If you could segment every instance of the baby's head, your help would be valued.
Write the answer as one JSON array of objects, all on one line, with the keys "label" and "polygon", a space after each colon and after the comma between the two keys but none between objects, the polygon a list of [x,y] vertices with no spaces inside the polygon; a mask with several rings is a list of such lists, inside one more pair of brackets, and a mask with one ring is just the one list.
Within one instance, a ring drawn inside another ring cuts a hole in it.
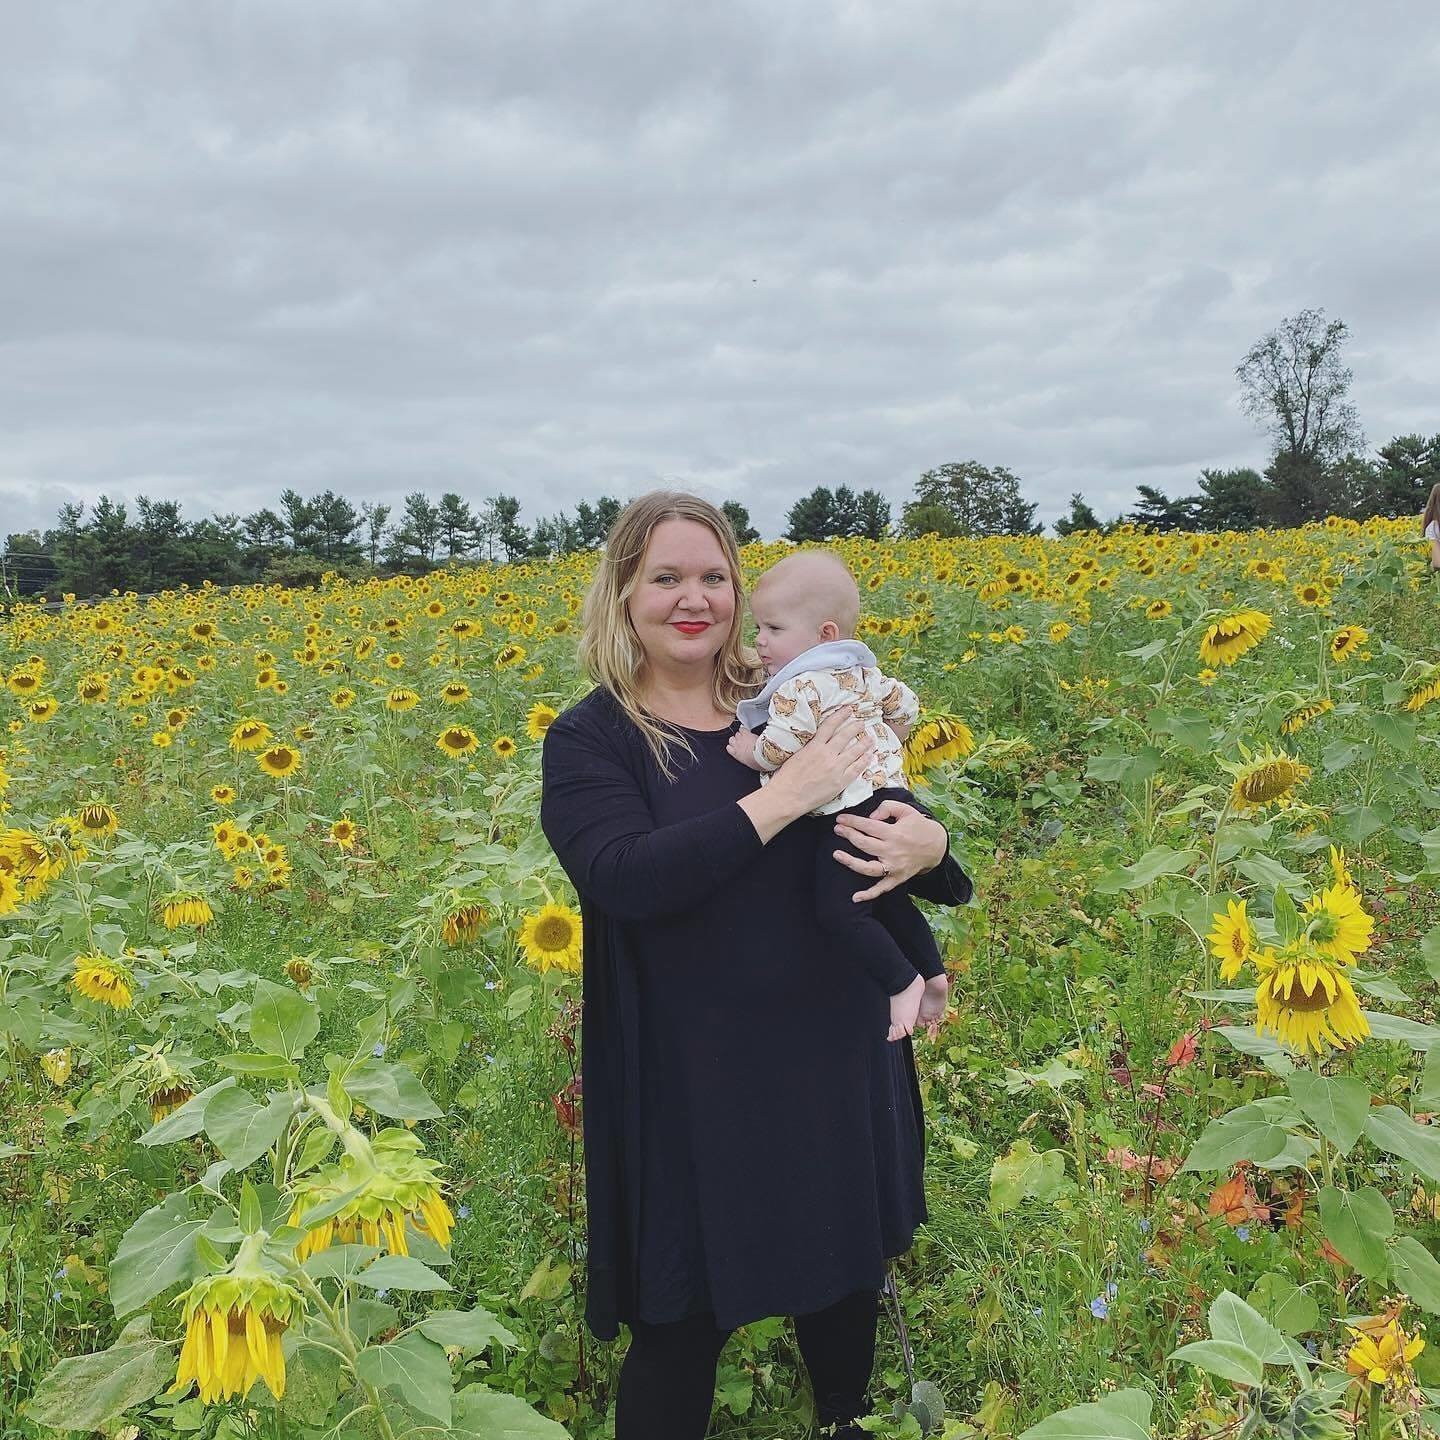
[{"label": "baby's head", "polygon": [[845,564],[833,552],[808,550],[789,555],[764,573],[756,583],[748,601],[757,626],[756,647],[768,676],[773,675],[805,650],[818,643],[853,638],[860,611],[858,586]]}]

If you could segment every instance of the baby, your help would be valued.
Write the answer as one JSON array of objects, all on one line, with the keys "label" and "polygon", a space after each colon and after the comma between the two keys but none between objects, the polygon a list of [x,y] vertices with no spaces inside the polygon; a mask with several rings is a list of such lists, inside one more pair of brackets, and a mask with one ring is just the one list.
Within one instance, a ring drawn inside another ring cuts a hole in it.
[{"label": "baby", "polygon": [[[736,708],[742,727],[729,739],[729,754],[762,775],[762,783],[814,735],[822,717],[839,707],[853,707],[877,753],[873,766],[834,799],[811,813],[823,817],[842,811],[867,817],[887,798],[915,803],[905,787],[900,744],[918,716],[918,699],[906,685],[881,673],[869,648],[852,638],[860,612],[859,589],[844,562],[827,551],[803,551],[781,560],[758,580],[749,601],[757,627],[756,647],[768,679],[761,693]],[[917,1022],[934,1029],[945,1008],[944,968],[928,922],[905,893],[897,888],[870,902],[854,902],[858,876],[833,857],[836,847],[872,859],[826,826],[816,845],[816,902],[819,925],[838,951],[870,975],[890,998],[889,1041],[911,1033]]]}]

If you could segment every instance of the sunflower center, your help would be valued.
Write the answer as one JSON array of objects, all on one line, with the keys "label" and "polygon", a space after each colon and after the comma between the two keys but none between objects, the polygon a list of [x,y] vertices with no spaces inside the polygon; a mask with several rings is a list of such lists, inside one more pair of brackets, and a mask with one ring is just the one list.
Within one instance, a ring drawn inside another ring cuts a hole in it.
[{"label": "sunflower center", "polygon": [[566,949],[572,942],[573,931],[570,921],[564,917],[548,916],[541,920],[535,927],[534,938],[538,947],[547,951],[556,951]]}]

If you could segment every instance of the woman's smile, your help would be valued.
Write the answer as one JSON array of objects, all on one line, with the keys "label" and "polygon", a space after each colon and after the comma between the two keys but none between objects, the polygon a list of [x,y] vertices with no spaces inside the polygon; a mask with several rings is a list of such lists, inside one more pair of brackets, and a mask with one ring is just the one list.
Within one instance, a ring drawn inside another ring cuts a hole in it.
[{"label": "woman's smile", "polygon": [[706,621],[677,621],[672,622],[676,628],[687,634],[698,634],[709,628],[710,622]]}]

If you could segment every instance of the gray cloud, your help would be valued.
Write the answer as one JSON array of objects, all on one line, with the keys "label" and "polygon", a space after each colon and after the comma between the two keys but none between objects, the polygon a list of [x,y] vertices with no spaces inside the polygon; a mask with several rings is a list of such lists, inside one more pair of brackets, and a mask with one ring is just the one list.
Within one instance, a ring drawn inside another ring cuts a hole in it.
[{"label": "gray cloud", "polygon": [[1356,401],[1374,443],[1406,429],[1439,430],[1440,304],[1432,278],[1440,234],[1440,16],[1399,0],[1262,9],[1228,0],[1187,9],[1132,0],[1042,0],[1022,6],[930,0],[800,0],[784,7],[437,3],[112,0],[108,5],[0,6],[9,75],[0,112],[0,530],[47,525],[62,498],[178,496],[192,514],[256,508],[288,485],[392,500],[411,489],[520,493],[531,518],[593,495],[677,483],[745,502],[770,534],[795,495],[819,482],[880,487],[898,503],[925,467],[970,456],[1016,469],[1048,518],[1079,489],[1104,513],[1131,504],[1136,483],[1189,486],[1202,465],[1261,461],[1264,443],[1235,408],[1232,371],[1248,344],[1289,310],[1320,304],[1352,325]]}]

